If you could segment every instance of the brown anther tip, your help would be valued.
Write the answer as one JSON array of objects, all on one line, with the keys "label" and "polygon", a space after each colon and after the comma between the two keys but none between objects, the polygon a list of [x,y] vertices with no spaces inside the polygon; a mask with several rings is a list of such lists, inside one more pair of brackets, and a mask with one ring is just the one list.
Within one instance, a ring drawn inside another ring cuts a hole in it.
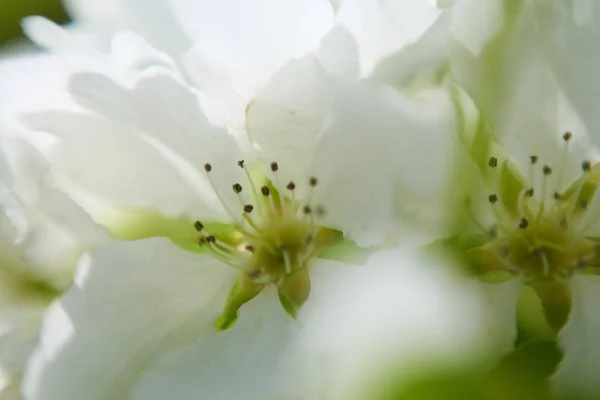
[{"label": "brown anther tip", "polygon": [[202,231],[204,227],[202,223],[199,221],[195,221],[194,224],[194,228],[199,232],[201,232]]},{"label": "brown anther tip", "polygon": [[244,168],[244,160],[241,160],[237,162],[237,164],[240,168]]},{"label": "brown anther tip", "polygon": [[534,188],[530,188],[525,191],[525,196],[530,197],[530,198],[534,196],[535,190],[534,192]]},{"label": "brown anther tip", "polygon": [[253,253],[255,249],[254,246],[250,245],[246,245],[245,247],[245,251],[246,250],[250,252]]},{"label": "brown anther tip", "polygon": [[519,223],[519,228],[524,229],[528,228],[529,222],[526,217],[522,218],[520,222]]},{"label": "brown anther tip", "polygon": [[498,200],[498,196],[496,194],[492,194],[488,196],[488,199],[491,204],[495,204]]},{"label": "brown anther tip", "polygon": [[536,164],[539,159],[539,157],[535,155],[531,155],[533,156],[530,156],[530,160],[531,164]]},{"label": "brown anther tip", "polygon": [[210,235],[206,237],[206,241],[210,243],[215,243],[216,241],[216,240],[215,236],[211,235]]},{"label": "brown anther tip", "polygon": [[544,165],[543,170],[544,175],[548,175],[552,174],[552,169],[548,165]]},{"label": "brown anther tip", "polygon": [[555,200],[560,200],[561,198],[561,194],[558,192],[554,192],[553,196]]},{"label": "brown anther tip", "polygon": [[238,183],[234,183],[236,184],[232,185],[233,190],[236,194],[240,194],[238,193],[242,192],[242,186]]},{"label": "brown anther tip", "polygon": [[490,157],[489,161],[488,162],[488,166],[492,168],[496,168],[498,163],[498,161],[496,157]]},{"label": "brown anther tip", "polygon": [[252,212],[254,207],[253,206],[248,204],[249,205],[245,205],[243,209],[245,213],[250,213]]},{"label": "brown anther tip", "polygon": [[291,181],[287,184],[286,188],[291,191],[293,191],[295,188],[295,183]]},{"label": "brown anther tip", "polygon": [[272,162],[270,165],[272,171],[274,172],[278,171],[279,167],[278,168],[278,163],[276,162]]},{"label": "brown anther tip", "polygon": [[199,240],[199,245],[201,246],[205,244],[206,243],[206,239],[205,237],[201,237]]},{"label": "brown anther tip", "polygon": [[261,192],[263,195],[264,196],[269,196],[270,192],[269,188],[266,186],[262,186],[261,188]]},{"label": "brown anther tip", "polygon": [[563,140],[566,142],[568,142],[573,136],[572,132],[568,131],[563,135]]},{"label": "brown anther tip", "polygon": [[591,170],[591,162],[586,160],[582,162],[582,170],[585,172],[590,172]]},{"label": "brown anther tip", "polygon": [[303,210],[304,214],[308,214],[307,215],[311,213],[312,211],[311,207],[307,205],[303,207]]},{"label": "brown anther tip", "polygon": [[309,183],[311,187],[315,187],[318,183],[318,181],[316,177],[310,177],[309,182]]},{"label": "brown anther tip", "polygon": [[212,169],[212,168],[211,164],[207,163],[205,164],[204,165],[204,169],[206,172],[210,172]]}]

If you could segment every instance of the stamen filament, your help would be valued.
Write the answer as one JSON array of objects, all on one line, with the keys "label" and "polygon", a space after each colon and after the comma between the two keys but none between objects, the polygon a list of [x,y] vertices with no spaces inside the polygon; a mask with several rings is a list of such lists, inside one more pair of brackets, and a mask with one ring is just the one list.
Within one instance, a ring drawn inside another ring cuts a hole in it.
[{"label": "stamen filament", "polygon": [[263,215],[261,199],[259,197],[256,188],[256,186],[248,170],[243,161],[241,161],[237,163],[243,170],[245,174],[247,181],[250,186],[254,199],[253,203],[255,203],[257,207],[259,214]]}]

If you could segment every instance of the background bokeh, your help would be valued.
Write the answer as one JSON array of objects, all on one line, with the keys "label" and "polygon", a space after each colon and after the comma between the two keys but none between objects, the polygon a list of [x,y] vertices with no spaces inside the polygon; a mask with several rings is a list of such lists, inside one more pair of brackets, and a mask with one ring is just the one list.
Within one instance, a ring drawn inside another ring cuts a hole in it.
[{"label": "background bokeh", "polygon": [[17,39],[22,36],[22,31],[20,26],[20,22],[23,17],[30,15],[39,15],[44,16],[56,22],[61,23],[66,22],[68,18],[64,11],[60,0],[0,0],[0,47]]}]

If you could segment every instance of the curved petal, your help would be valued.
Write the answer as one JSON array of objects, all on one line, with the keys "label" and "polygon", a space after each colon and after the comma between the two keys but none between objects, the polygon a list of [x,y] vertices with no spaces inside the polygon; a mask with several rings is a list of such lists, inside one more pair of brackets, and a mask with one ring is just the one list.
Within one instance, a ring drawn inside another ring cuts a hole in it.
[{"label": "curved petal", "polygon": [[[314,203],[325,207],[325,223],[342,230],[354,240],[366,245],[379,243],[393,228],[397,207],[407,216],[419,208],[424,210],[421,216],[428,216],[428,222],[441,221],[441,203],[445,202],[444,193],[448,188],[449,168],[455,157],[458,140],[455,130],[455,109],[447,90],[434,88],[420,91],[412,99],[385,84],[367,81],[348,80],[329,74],[315,57],[308,56],[302,59],[290,62],[276,74],[247,111],[247,129],[250,139],[256,143],[260,157],[266,162],[282,160],[279,175],[281,182],[293,181],[297,184],[301,199],[309,176],[317,176],[319,183],[314,194]],[[426,173],[417,169],[425,160],[436,160],[436,164],[449,167],[429,168]]]},{"label": "curved petal", "polygon": [[545,40],[543,46],[544,53],[557,80],[582,118],[589,132],[594,138],[597,144],[600,143],[600,122],[598,104],[597,100],[600,95],[600,87],[597,83],[597,72],[600,67],[600,53],[598,27],[600,23],[600,9],[594,1],[583,1],[567,2],[553,1],[540,5],[539,20],[538,24],[543,29]]},{"label": "curved petal", "polygon": [[482,305],[478,290],[464,280],[454,275],[449,266],[423,257],[410,249],[395,249],[377,252],[367,261],[366,266],[334,270],[326,276],[314,277],[321,280],[323,291],[311,293],[312,299],[299,317],[304,331],[298,346],[302,349],[311,349],[319,358],[319,369],[315,372],[321,378],[329,397],[343,399],[366,398],[364,390],[369,382],[376,382],[389,367],[394,368],[394,376],[407,378],[423,368],[456,366],[479,362],[487,357],[482,323],[486,310]]},{"label": "curved petal", "polygon": [[197,1],[179,0],[178,4],[181,8],[181,18],[195,40],[195,47],[185,56],[184,65],[191,81],[208,96],[208,111],[212,121],[242,130],[244,123],[244,111],[248,103],[275,72],[290,60],[317,49],[322,38],[332,28],[333,14],[330,4],[325,0],[261,0],[250,3],[238,0],[228,0],[216,2],[208,0]]},{"label": "curved petal", "polygon": [[[468,0],[460,2],[455,11],[455,28],[464,33],[456,36],[457,42],[453,55],[453,70],[457,79],[490,120],[496,134],[526,171],[529,167],[529,156],[536,155],[540,158],[540,167],[547,163],[555,172],[548,180],[548,193],[560,192],[581,174],[581,161],[600,159],[600,151],[589,141],[590,127],[582,118],[578,105],[568,97],[552,69],[544,49],[549,35],[554,35],[558,25],[547,23],[543,2],[517,2],[509,1],[495,2],[493,7],[485,7],[486,13],[483,17],[475,13],[479,6],[479,2]],[[474,41],[486,38],[485,43],[475,45],[480,51],[470,51],[475,44],[463,41],[467,35],[467,25]],[[561,135],[568,131],[573,132],[574,138],[569,144],[569,153],[565,162],[564,157],[567,150]],[[483,20],[495,20],[494,27],[499,24],[502,29],[486,32],[491,26],[479,23]],[[537,171],[534,186],[541,189],[543,177],[541,171]],[[464,12],[469,7],[472,13]]]},{"label": "curved petal", "polygon": [[593,398],[600,395],[600,385],[596,377],[596,372],[600,364],[600,347],[597,340],[600,327],[600,319],[597,312],[597,303],[600,299],[600,277],[589,275],[580,275],[574,277],[571,283],[572,300],[570,317],[566,325],[559,334],[559,341],[564,351],[564,357],[557,371],[551,379],[551,383],[555,391],[559,394],[580,394]]},{"label": "curved petal", "polygon": [[201,334],[213,331],[213,321],[218,316],[229,287],[235,278],[233,270],[211,258],[185,253],[164,239],[149,239],[132,242],[116,242],[91,252],[88,259],[83,260],[74,286],[49,309],[42,331],[40,345],[30,360],[24,382],[24,394],[31,399],[95,399],[118,398],[126,394],[140,373],[157,358],[196,339]]},{"label": "curved petal", "polygon": [[417,40],[437,19],[443,12],[432,2],[425,0],[405,0],[401,1],[387,0],[366,1],[356,0],[340,0],[337,6],[336,21],[349,29],[356,38],[360,49],[361,65],[363,73],[368,74],[380,59]]},{"label": "curved petal", "polygon": [[[114,206],[141,207],[170,217],[188,215],[198,218],[225,216],[220,200],[211,188],[205,172],[201,171],[206,162],[214,165],[213,179],[218,190],[230,192],[230,186],[244,176],[235,163],[242,158],[234,140],[221,130],[210,125],[200,108],[196,93],[180,81],[176,74],[163,65],[144,62],[147,52],[141,51],[137,60],[132,59],[123,66],[126,70],[119,70],[114,78],[101,73],[83,71],[73,76],[69,84],[69,92],[82,111],[46,111],[26,115],[22,119],[30,128],[52,136],[50,145],[38,144],[56,170],[80,189]],[[236,199],[230,195],[232,204]]]},{"label": "curved petal", "polygon": [[[366,82],[337,88],[330,113],[316,147],[311,168],[313,174],[319,178],[320,182],[315,194],[315,203],[324,205],[326,211],[325,220],[333,226],[343,231],[356,241],[363,244],[376,244],[395,228],[393,217],[399,214],[407,219],[419,209],[423,212],[413,221],[425,230],[432,228],[431,224],[443,230],[445,221],[442,217],[442,210],[447,199],[445,195],[451,184],[451,168],[458,144],[455,128],[455,110],[448,92],[442,89],[433,89],[420,92],[417,98],[413,99],[387,86]],[[436,168],[430,168],[427,160],[435,160]]]},{"label": "curved petal", "polygon": [[[75,30],[83,29],[98,37],[97,41],[104,39],[107,43],[114,32],[124,28],[131,29],[142,35],[155,47],[172,55],[176,60],[191,47],[191,42],[180,23],[177,14],[170,1],[158,0],[129,0],[125,1],[117,0],[64,0],[65,7],[76,22]],[[157,29],[157,21],[160,21],[160,29]]]},{"label": "curved petal", "polygon": [[48,168],[39,154],[20,137],[15,136],[16,131],[2,135],[2,145],[0,149],[0,157],[5,162],[6,174],[0,175],[0,206],[7,223],[2,225],[2,229],[7,235],[6,241],[8,246],[14,249],[15,256],[9,264],[10,268],[18,269],[21,273],[30,274],[55,289],[63,290],[70,285],[77,260],[83,252],[107,239],[105,231],[94,223],[88,214],[84,211],[63,192],[53,187],[48,180]]},{"label": "curved petal", "polygon": [[[309,378],[315,378],[311,367],[317,367],[315,360],[309,365],[310,357],[305,353],[297,352],[293,353],[293,344],[299,340],[300,324],[285,312],[279,303],[276,291],[269,287],[255,299],[245,305],[235,326],[227,331],[205,336],[192,344],[167,356],[143,376],[134,392],[133,399],[194,398],[208,398],[216,400],[224,400],[240,398],[251,400],[261,400],[266,398],[291,399],[319,398],[321,394]],[[326,268],[325,264],[319,267]]]}]

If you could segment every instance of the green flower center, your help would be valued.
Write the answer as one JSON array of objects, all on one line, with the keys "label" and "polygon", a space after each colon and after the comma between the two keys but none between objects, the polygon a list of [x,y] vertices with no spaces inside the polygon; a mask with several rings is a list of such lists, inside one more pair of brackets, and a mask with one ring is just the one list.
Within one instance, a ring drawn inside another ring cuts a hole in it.
[{"label": "green flower center", "polygon": [[[543,176],[541,188],[535,188],[532,184],[539,159],[537,156],[531,156],[529,187],[522,187],[516,199],[514,209],[509,209],[496,193],[489,194],[488,200],[496,218],[496,223],[487,232],[490,238],[487,244],[472,250],[484,271],[503,271],[523,276],[528,283],[545,280],[565,282],[577,271],[597,264],[600,248],[597,242],[588,238],[585,234],[591,220],[598,216],[588,214],[588,205],[596,191],[597,174],[589,161],[582,161],[582,174],[565,190],[557,189],[549,192],[548,181],[553,172],[551,166],[545,165],[541,168]],[[494,174],[499,162],[495,157],[491,157],[488,164]],[[568,133],[563,136],[566,143],[570,140],[572,134]]]},{"label": "green flower center", "polygon": [[[245,189],[239,182],[232,185],[233,192],[239,199],[240,209],[237,213],[233,210],[227,210],[234,221],[234,230],[222,235],[207,231],[202,221],[195,221],[194,226],[200,234],[198,243],[207,253],[238,270],[240,274],[231,290],[222,314],[215,323],[216,330],[226,330],[235,323],[239,309],[247,302],[259,294],[264,287],[271,284],[277,286],[281,304],[290,315],[295,316],[300,307],[308,298],[310,291],[309,265],[311,260],[330,243],[333,231],[319,226],[315,221],[324,214],[323,208],[311,204],[312,194],[319,181],[313,177],[309,178],[307,195],[302,201],[296,200],[296,184],[290,181],[283,190],[278,183],[278,178],[272,183],[257,187],[242,160],[237,164],[245,171],[252,202],[246,202],[242,193]],[[274,162],[271,166],[271,170],[277,178],[278,164]],[[206,163],[205,168],[210,180],[211,165]]]}]

